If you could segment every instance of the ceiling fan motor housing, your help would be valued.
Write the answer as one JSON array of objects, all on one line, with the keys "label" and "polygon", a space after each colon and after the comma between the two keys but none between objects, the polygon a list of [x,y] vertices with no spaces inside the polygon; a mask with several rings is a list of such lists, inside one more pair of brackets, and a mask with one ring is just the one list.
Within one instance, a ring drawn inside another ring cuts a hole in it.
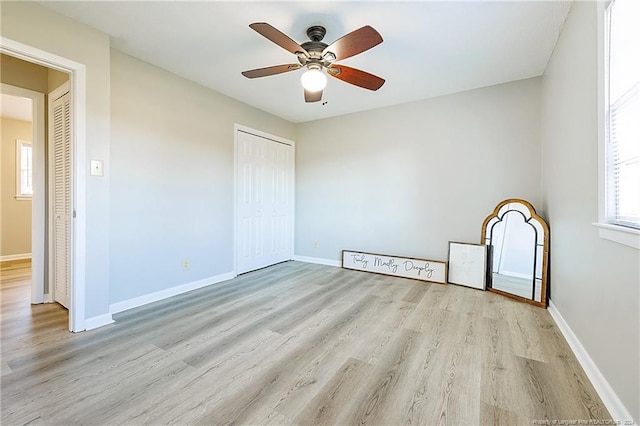
[{"label": "ceiling fan motor housing", "polygon": [[310,40],[317,42],[321,41],[324,37],[326,33],[326,29],[322,26],[312,26],[307,29],[306,33]]},{"label": "ceiling fan motor housing", "polygon": [[303,66],[314,62],[322,67],[328,67],[333,60],[335,60],[335,55],[328,51],[323,57],[323,51],[329,46],[321,41],[324,37],[326,33],[326,29],[322,26],[312,26],[307,29],[307,35],[311,41],[308,41],[300,45],[307,51],[308,56],[303,54],[297,55],[299,61]]}]

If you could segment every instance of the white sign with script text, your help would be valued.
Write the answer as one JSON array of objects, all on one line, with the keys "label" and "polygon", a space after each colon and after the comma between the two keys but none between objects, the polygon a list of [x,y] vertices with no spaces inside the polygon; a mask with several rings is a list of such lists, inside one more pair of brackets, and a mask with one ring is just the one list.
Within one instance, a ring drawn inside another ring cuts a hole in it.
[{"label": "white sign with script text", "polygon": [[343,250],[342,255],[342,268],[376,273],[433,282],[445,284],[447,281],[447,262],[402,257]]}]

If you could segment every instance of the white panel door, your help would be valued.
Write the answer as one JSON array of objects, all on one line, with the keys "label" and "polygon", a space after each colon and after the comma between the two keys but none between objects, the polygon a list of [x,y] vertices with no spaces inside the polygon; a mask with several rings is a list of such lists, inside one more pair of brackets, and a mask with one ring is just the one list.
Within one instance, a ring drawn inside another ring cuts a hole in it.
[{"label": "white panel door", "polygon": [[70,293],[70,265],[71,255],[70,244],[72,212],[71,201],[71,110],[70,93],[66,94],[53,101],[53,140],[51,145],[53,150],[53,203],[53,230],[52,234],[53,244],[52,261],[53,271],[52,275],[54,295],[54,300],[67,308],[69,307]]},{"label": "white panel door", "polygon": [[238,130],[237,136],[237,221],[238,229],[236,254],[237,264],[237,273],[243,273],[291,259],[292,253],[291,243],[293,194],[293,150],[292,146]]}]

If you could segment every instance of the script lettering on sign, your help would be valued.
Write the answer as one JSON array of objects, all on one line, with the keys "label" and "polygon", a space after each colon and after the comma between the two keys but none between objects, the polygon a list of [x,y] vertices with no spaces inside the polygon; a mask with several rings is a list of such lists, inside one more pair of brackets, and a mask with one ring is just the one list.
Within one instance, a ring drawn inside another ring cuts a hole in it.
[{"label": "script lettering on sign", "polygon": [[446,284],[447,280],[447,262],[411,258],[343,250],[342,255],[342,268],[376,273],[433,282]]}]

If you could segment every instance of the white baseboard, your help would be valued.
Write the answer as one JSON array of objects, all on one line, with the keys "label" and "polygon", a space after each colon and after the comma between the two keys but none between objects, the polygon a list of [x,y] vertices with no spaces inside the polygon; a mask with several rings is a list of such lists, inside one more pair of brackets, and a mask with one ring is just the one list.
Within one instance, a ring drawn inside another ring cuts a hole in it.
[{"label": "white baseboard", "polygon": [[292,260],[299,261],[309,263],[319,264],[324,265],[337,267],[341,267],[342,265],[341,261],[332,260],[328,259],[318,258],[303,256],[294,255]]},{"label": "white baseboard", "polygon": [[109,305],[109,310],[111,314],[117,313],[161,300],[207,286],[234,278],[235,274],[231,272],[226,273],[177,286],[156,292],[130,299],[114,303]]},{"label": "white baseboard", "polygon": [[613,419],[621,422],[633,420],[633,418],[595,363],[591,358],[582,344],[562,316],[550,299],[548,310],[576,357]]},{"label": "white baseboard", "polygon": [[109,324],[114,323],[114,321],[111,314],[105,314],[85,319],[85,329],[90,330],[98,328]]},{"label": "white baseboard", "polygon": [[6,255],[0,256],[0,261],[10,261],[14,260],[31,259],[33,254],[29,253],[21,253],[23,254]]}]

